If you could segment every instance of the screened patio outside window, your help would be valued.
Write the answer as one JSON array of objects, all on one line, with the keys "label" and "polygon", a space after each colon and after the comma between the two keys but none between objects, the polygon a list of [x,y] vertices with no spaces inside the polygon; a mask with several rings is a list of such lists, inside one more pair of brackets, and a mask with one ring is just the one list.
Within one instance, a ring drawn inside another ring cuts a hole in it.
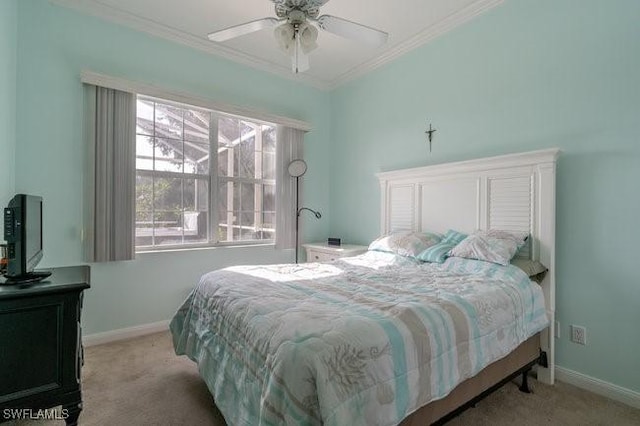
[{"label": "screened patio outside window", "polygon": [[138,251],[161,248],[206,245],[243,244],[273,242],[275,238],[276,215],[275,184],[276,126],[269,123],[228,115],[205,109],[139,95],[137,99],[136,140],[136,195],[135,244]]}]

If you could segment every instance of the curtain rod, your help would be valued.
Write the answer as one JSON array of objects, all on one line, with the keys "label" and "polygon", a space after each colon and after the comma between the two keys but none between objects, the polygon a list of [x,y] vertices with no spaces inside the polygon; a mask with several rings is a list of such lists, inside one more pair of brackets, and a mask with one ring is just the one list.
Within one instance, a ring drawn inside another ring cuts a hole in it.
[{"label": "curtain rod", "polygon": [[152,84],[138,82],[116,77],[106,75],[82,69],[80,77],[82,83],[90,84],[103,87],[144,95],[161,98],[176,102],[214,110],[250,119],[256,119],[300,130],[307,132],[312,130],[311,124],[303,121],[273,114],[249,107],[242,107],[214,101],[186,92],[165,89]]}]

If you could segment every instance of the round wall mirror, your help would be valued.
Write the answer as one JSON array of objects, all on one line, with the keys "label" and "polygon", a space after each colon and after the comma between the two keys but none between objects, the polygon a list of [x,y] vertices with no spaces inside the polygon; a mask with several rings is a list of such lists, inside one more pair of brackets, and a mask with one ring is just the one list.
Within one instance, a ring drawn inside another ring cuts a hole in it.
[{"label": "round wall mirror", "polygon": [[291,177],[299,177],[305,174],[307,170],[307,165],[305,161],[301,159],[294,159],[296,160],[291,161],[288,167],[288,171]]}]

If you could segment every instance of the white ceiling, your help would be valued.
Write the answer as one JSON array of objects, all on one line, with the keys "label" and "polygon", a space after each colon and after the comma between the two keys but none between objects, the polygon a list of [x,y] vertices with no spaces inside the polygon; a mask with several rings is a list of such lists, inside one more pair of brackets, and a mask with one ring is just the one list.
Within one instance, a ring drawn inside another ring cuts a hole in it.
[{"label": "white ceiling", "polygon": [[295,75],[291,73],[290,58],[278,48],[270,30],[265,30],[222,43],[208,42],[207,33],[260,18],[275,16],[273,2],[267,0],[49,0],[56,4],[69,7],[153,34],[201,49],[256,68],[272,72],[325,89],[333,88],[399,56],[404,53],[465,22],[482,12],[503,2],[502,0],[331,0],[321,8],[321,14],[329,14],[353,21],[388,32],[390,40],[382,47],[374,48],[321,31],[318,40],[319,48],[310,54],[311,69],[303,74]]}]

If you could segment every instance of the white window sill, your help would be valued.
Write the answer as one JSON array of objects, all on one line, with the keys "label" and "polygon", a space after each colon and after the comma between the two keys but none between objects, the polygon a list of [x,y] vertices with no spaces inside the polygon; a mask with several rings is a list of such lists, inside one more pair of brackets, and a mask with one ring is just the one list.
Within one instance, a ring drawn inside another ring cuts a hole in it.
[{"label": "white window sill", "polygon": [[178,252],[202,250],[231,249],[254,248],[275,247],[275,242],[271,241],[264,241],[266,242],[246,243],[240,243],[236,242],[213,245],[202,245],[180,246],[166,246],[149,248],[141,247],[140,249],[136,249],[136,255],[141,254],[145,255],[149,254],[169,252]]}]

